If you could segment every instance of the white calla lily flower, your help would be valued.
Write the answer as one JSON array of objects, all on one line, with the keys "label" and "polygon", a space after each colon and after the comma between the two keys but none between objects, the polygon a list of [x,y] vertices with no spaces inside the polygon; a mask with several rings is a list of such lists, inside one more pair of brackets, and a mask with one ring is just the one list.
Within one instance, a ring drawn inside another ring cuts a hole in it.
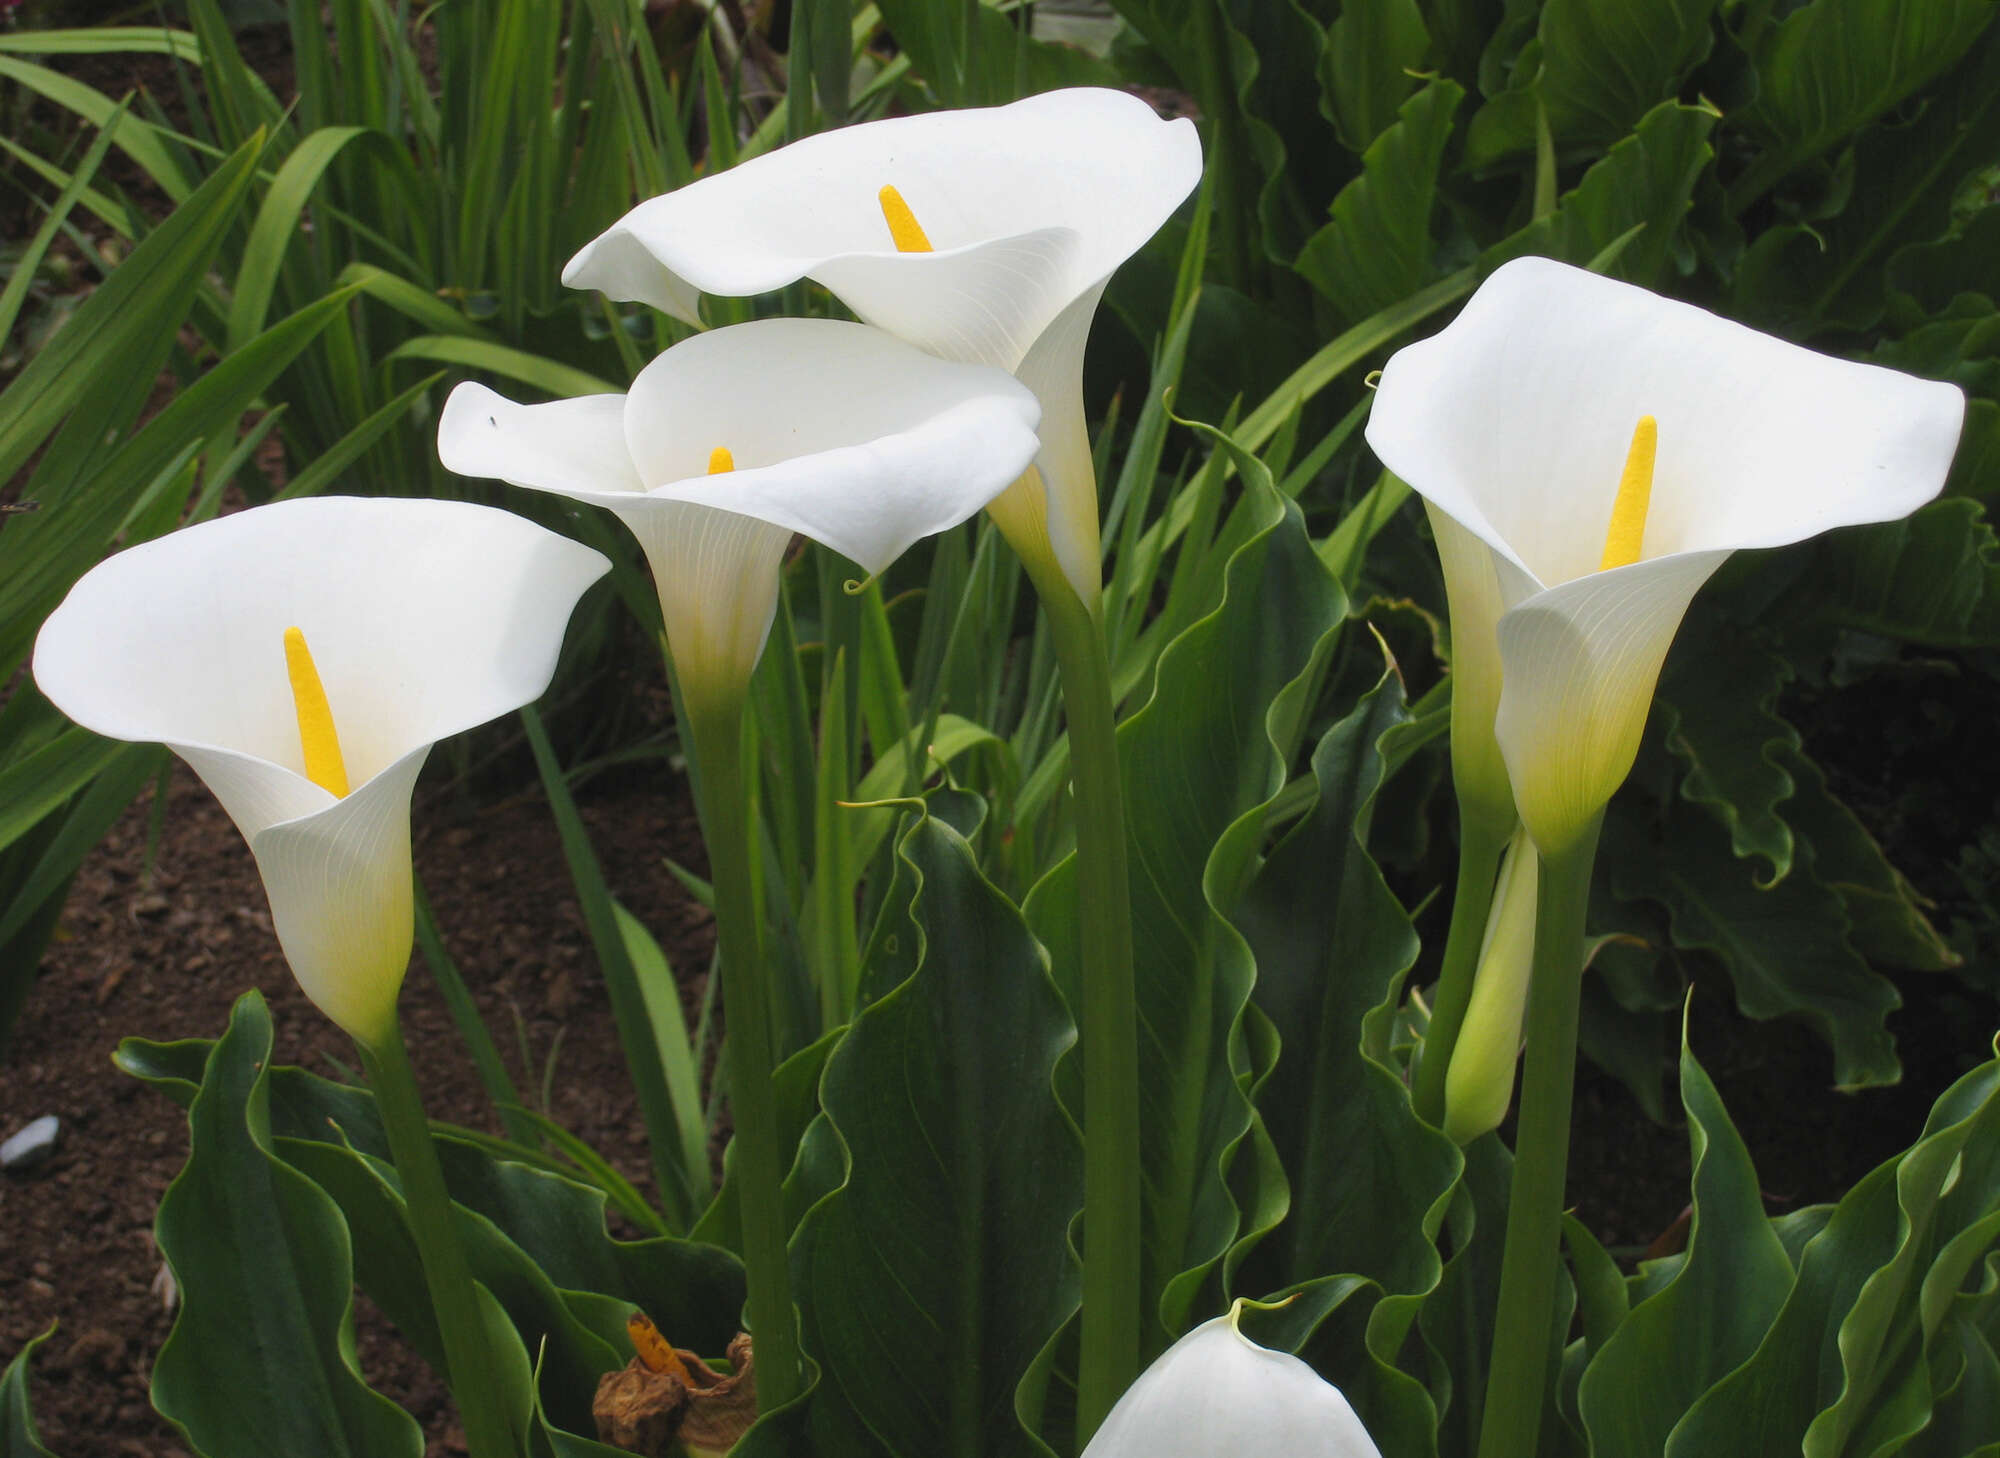
[{"label": "white calla lily flower", "polygon": [[1152,236],[1200,180],[1201,148],[1192,122],[1161,120],[1148,104],[1124,92],[1079,87],[1038,95],[1002,107],[939,112],[867,123],[813,136],[641,204],[578,254],[564,270],[564,283],[648,304],[696,325],[700,293],[752,296],[810,277],[828,287],[862,318],[944,359],[993,365],[1015,373],[1042,402],[1040,479],[1029,478],[992,505],[995,518],[1032,568],[1049,555],[1085,603],[1097,603],[1101,577],[1096,490],[1081,395],[1082,356],[1092,317],[1110,274]]},{"label": "white calla lily flower", "polygon": [[1084,1450],[1083,1458],[1234,1458],[1245,1454],[1283,1455],[1287,1458],[1380,1458],[1380,1452],[1343,1394],[1298,1357],[1259,1346],[1243,1335],[1238,1324],[1244,1302],[1238,1300],[1229,1313],[1194,1328],[1154,1361],[1124,1393]]},{"label": "white calla lily flower", "polygon": [[1485,581],[1477,551],[1445,552],[1454,621],[1455,669],[1471,684],[1500,666],[1494,730],[1520,817],[1545,855],[1574,845],[1632,767],[1663,657],[1695,592],[1734,550],[1782,546],[1839,526],[1896,519],[1941,490],[1963,422],[1964,398],[1955,387],[1807,351],[1692,306],[1546,259],[1522,258],[1497,269],[1445,331],[1396,353],[1382,374],[1366,435],[1381,460],[1484,550]]},{"label": "white calla lily flower", "polygon": [[79,724],[112,738],[166,743],[202,777],[246,838],[263,878],[283,953],[308,998],[364,1045],[388,1038],[413,936],[409,811],[413,784],[433,743],[529,703],[548,687],[570,612],[583,591],[609,568],[602,555],[502,510],[444,501],[323,497],[275,503],[188,528],[113,556],[84,576],[41,629],[32,666],[40,691]]},{"label": "white calla lily flower", "polygon": [[1037,449],[1038,406],[1027,388],[998,369],[945,363],[866,325],[786,318],[733,326],[686,340],[648,364],[625,395],[598,395],[525,406],[469,382],[453,390],[439,423],[438,448],[445,467],[609,508],[634,532],[648,557],[660,596],[669,643],[685,692],[722,703],[745,692],[775,612],[781,557],[797,531],[879,573],[914,542],[972,517],[1025,468]]}]

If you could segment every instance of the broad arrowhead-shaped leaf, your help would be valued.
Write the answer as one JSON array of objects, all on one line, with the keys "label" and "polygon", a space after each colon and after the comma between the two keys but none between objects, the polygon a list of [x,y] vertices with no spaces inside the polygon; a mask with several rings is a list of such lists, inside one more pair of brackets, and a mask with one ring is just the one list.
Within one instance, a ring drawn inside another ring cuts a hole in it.
[{"label": "broad arrowhead-shaped leaf", "polygon": [[1584,267],[1617,244],[1620,248],[1606,273],[1639,285],[1654,285],[1665,268],[1675,230],[1691,206],[1695,184],[1714,155],[1706,140],[1717,118],[1713,110],[1665,102],[1647,114],[1635,130],[1594,163],[1574,189],[1560,199],[1555,213],[1526,227],[1487,251],[1482,261],[1490,267],[1524,254],[1546,255]]},{"label": "broad arrowhead-shaped leaf", "polygon": [[1755,1171],[1712,1083],[1684,1039],[1681,1060],[1681,1094],[1692,1150],[1693,1223],[1686,1258],[1668,1285],[1631,1310],[1583,1374],[1578,1403],[1595,1458],[1655,1458],[1684,1412],[1708,1389],[1750,1355],[1789,1294],[1794,1271],[1766,1216]]},{"label": "broad arrowhead-shaped leaf", "polygon": [[[1990,1062],[1964,1076],[1939,1098],[1916,1145],[1870,1173],[1841,1201],[1830,1220],[1804,1248],[1795,1285],[1755,1355],[1703,1395],[1673,1432],[1666,1458],[1759,1458],[1777,1451],[1800,1451],[1808,1458],[1828,1458],[1848,1451],[1848,1440],[1884,1412],[1877,1400],[1886,1396],[1891,1418],[1910,1417],[1902,1407],[1911,1394],[1900,1364],[1913,1352],[1921,1362],[1928,1316],[1922,1300],[1926,1276],[1959,1232],[1987,1221],[2000,1196],[2000,1063]],[[1962,1248],[1951,1251],[1962,1270],[1970,1263]],[[1871,1454],[1884,1449],[1864,1442],[1855,1451]]]},{"label": "broad arrowhead-shaped leaf", "polygon": [[1418,946],[1407,916],[1362,842],[1382,774],[1378,741],[1406,718],[1399,680],[1391,672],[1323,738],[1312,760],[1317,802],[1276,847],[1232,914],[1257,958],[1256,1002],[1278,1031],[1280,1059],[1256,1096],[1260,1115],[1292,1185],[1292,1203],[1286,1222],[1242,1265],[1238,1282],[1269,1291],[1330,1273],[1362,1275],[1398,1295],[1423,1294],[1436,1284],[1442,1267],[1433,1239],[1463,1161],[1452,1142],[1417,1118],[1388,1044],[1389,1021]]},{"label": "broad arrowhead-shaped leaf", "polygon": [[1295,265],[1349,322],[1358,322],[1408,297],[1437,277],[1431,227],[1439,171],[1463,90],[1452,81],[1436,79],[1404,103],[1396,119],[1369,146],[1363,158],[1363,174],[1345,185],[1333,202],[1330,221],[1310,238]]},{"label": "broad arrowhead-shaped leaf", "polygon": [[805,1339],[822,1371],[811,1419],[823,1452],[867,1451],[907,1458],[1045,1458],[1047,1451],[1016,1416],[1016,1390],[1038,1354],[1076,1309],[1078,1277],[1066,1235],[1082,1203],[1080,1144],[1054,1096],[1054,1068],[1076,1032],[1019,911],[981,875],[965,842],[939,819],[921,815],[901,839],[906,895],[886,911],[917,963],[914,973],[860,1012],[825,1067],[825,1121],[847,1151],[847,1178],[809,1212],[793,1245]]},{"label": "broad arrowhead-shaped leaf", "polygon": [[316,1184],[275,1155],[271,1140],[268,1083],[271,1025],[262,997],[252,990],[236,1002],[228,1032],[215,1044],[190,1111],[190,1158],[161,1201],[155,1233],[183,1292],[181,1310],[153,1368],[153,1401],[207,1458],[265,1458],[280,1452],[358,1458],[420,1457],[424,1442],[415,1420],[364,1384],[353,1347],[351,1245],[337,1206]]}]

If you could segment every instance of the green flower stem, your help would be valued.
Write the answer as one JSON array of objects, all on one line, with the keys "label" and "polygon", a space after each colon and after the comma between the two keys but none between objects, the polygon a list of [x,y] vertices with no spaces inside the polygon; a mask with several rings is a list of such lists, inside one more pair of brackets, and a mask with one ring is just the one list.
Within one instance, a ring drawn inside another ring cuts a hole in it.
[{"label": "green flower stem", "polygon": [[743,714],[741,697],[714,704],[684,703],[684,726],[691,739],[701,774],[701,811],[714,895],[734,1134],[730,1159],[736,1181],[747,1287],[747,1314],[753,1337],[759,1411],[771,1411],[796,1397],[801,1389],[801,1360],[789,1277],[782,1183],[787,1161],[779,1145],[772,1081],[773,1063],[768,990],[760,951],[749,834],[747,787],[742,756]]},{"label": "green flower stem", "polygon": [[1447,1068],[1470,1001],[1485,929],[1491,913],[1499,861],[1512,830],[1496,834],[1486,819],[1466,814],[1462,805],[1458,872],[1453,909],[1432,1009],[1414,1079],[1413,1098],[1416,1111],[1427,1123],[1440,1128],[1444,1119]]},{"label": "green flower stem", "polygon": [[443,1341],[448,1382],[458,1406],[471,1458],[516,1458],[526,1447],[506,1419],[515,1404],[509,1400],[455,1223],[455,1217],[400,1028],[393,1016],[385,1033],[375,1041],[356,1041],[402,1186],[411,1227]]},{"label": "green flower stem", "polygon": [[1528,1007],[1525,1065],[1500,1286],[1478,1458],[1535,1458],[1550,1363],[1573,1089],[1586,913],[1601,815],[1568,847],[1543,855],[1537,909],[1533,978]]},{"label": "green flower stem", "polygon": [[1085,1167],[1084,1258],[1077,1442],[1084,1444],[1138,1373],[1142,1316],[1138,1042],[1126,839],[1110,667],[1100,620],[1056,572],[1037,583],[1057,657],[1068,726],[1077,843],[1078,913],[1082,954],[1080,1037],[1083,1063]]}]

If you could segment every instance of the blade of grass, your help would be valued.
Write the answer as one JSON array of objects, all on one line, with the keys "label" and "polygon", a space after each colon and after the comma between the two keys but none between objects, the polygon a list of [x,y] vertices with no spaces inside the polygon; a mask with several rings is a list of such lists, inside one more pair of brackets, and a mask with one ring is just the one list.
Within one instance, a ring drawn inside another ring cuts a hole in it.
[{"label": "blade of grass", "polygon": [[[658,1192],[670,1219],[684,1232],[693,1221],[694,1187],[679,1144],[680,1122],[644,993],[619,926],[614,903],[600,865],[536,710],[530,705],[519,712],[552,810],[586,925],[611,997],[616,1024],[647,1134]],[[699,1174],[706,1179],[705,1157]]]}]

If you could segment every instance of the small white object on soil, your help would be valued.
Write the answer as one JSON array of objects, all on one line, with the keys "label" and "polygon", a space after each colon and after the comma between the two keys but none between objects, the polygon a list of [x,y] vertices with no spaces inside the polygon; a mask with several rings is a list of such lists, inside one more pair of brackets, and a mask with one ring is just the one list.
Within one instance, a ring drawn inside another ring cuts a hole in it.
[{"label": "small white object on soil", "polygon": [[55,1115],[45,1115],[30,1122],[0,1144],[0,1167],[9,1170],[26,1169],[41,1162],[54,1151],[61,1124]]}]

